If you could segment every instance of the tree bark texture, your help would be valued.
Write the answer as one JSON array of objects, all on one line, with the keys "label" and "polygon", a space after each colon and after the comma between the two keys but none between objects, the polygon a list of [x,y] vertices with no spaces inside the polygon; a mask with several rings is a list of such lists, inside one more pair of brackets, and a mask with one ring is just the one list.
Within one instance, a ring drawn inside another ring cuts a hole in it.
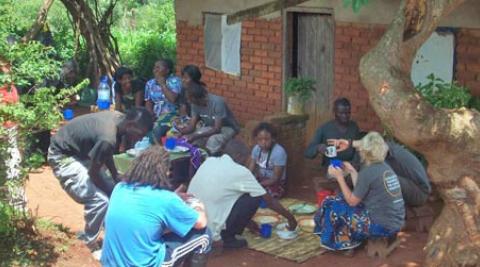
[{"label": "tree bark texture", "polygon": [[363,85],[367,88],[370,102],[386,128],[394,134],[399,140],[423,154],[429,163],[428,171],[445,204],[444,208],[432,227],[426,248],[427,254],[425,266],[480,266],[480,189],[480,113],[474,110],[464,109],[443,109],[435,108],[425,101],[416,90],[410,78],[411,66],[417,51],[437,27],[440,20],[465,1],[463,0],[403,0],[399,10],[386,33],[375,47],[360,60],[360,74]]},{"label": "tree bark texture", "polygon": [[89,54],[89,66],[87,72],[95,87],[101,75],[106,75],[113,77],[114,70],[120,66],[118,52],[114,45],[112,40],[113,38],[110,31],[112,11],[117,1],[111,1],[107,11],[100,17],[96,9],[95,12],[98,16],[95,15],[93,11],[85,0],[61,0],[64,5],[72,16],[73,20],[79,27],[80,32],[85,40]]},{"label": "tree bark texture", "polygon": [[37,15],[35,22],[27,34],[22,38],[22,42],[27,42],[33,39],[40,31],[45,24],[47,18],[48,12],[53,3],[54,0],[44,0],[42,5]]}]

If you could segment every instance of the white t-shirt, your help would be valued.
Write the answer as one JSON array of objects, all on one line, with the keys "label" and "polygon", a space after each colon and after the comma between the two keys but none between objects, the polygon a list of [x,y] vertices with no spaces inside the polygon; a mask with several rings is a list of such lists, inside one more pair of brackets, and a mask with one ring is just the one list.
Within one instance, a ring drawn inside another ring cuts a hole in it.
[{"label": "white t-shirt", "polygon": [[248,169],[241,165],[234,162],[232,158],[227,155],[219,157],[209,157],[200,167],[191,181],[187,192],[195,196],[205,204],[208,221],[208,227],[212,233],[214,240],[219,240],[221,230],[225,229],[225,224],[233,206],[240,196],[246,193],[253,197],[261,196],[266,194],[265,190],[257,181],[254,175]]}]

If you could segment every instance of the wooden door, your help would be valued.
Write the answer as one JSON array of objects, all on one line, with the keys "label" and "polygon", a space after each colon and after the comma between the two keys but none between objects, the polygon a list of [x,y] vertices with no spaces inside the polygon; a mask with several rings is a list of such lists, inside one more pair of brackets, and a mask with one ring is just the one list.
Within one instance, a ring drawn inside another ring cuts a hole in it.
[{"label": "wooden door", "polygon": [[309,117],[307,124],[306,137],[306,142],[310,142],[317,128],[322,124],[332,118],[331,105],[333,95],[334,65],[334,21],[331,15],[325,14],[303,13],[295,13],[294,24],[296,27],[296,48],[294,52],[296,56],[293,73],[298,77],[309,77],[316,81],[315,88],[315,92],[312,98],[306,103],[305,110]]}]

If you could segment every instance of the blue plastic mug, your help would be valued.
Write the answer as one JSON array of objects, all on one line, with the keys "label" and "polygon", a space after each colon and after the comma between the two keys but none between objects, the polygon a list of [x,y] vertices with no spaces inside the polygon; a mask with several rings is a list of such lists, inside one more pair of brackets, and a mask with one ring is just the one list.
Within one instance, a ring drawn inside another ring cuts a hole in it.
[{"label": "blue plastic mug", "polygon": [[165,148],[169,150],[173,150],[176,146],[176,141],[177,141],[175,137],[168,137],[165,142]]},{"label": "blue plastic mug", "polygon": [[64,110],[63,113],[64,120],[68,121],[73,119],[74,117],[74,111],[72,109],[68,109],[68,108]]},{"label": "blue plastic mug", "polygon": [[261,224],[260,229],[260,233],[263,238],[270,238],[272,233],[272,225],[270,224]]},{"label": "blue plastic mug", "polygon": [[339,169],[343,168],[343,162],[340,160],[336,159],[332,159],[331,158],[330,163],[334,168],[339,168]]},{"label": "blue plastic mug", "polygon": [[262,198],[260,200],[259,207],[263,209],[263,208],[267,208],[267,204],[265,200]]}]

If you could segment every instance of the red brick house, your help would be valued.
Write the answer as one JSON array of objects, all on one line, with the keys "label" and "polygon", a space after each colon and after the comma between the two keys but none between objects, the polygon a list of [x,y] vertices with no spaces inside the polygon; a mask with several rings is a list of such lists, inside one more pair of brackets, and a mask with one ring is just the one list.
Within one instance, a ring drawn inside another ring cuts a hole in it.
[{"label": "red brick house", "polygon": [[[337,96],[345,96],[352,101],[352,116],[363,130],[382,129],[379,120],[368,102],[368,96],[360,81],[358,67],[361,56],[376,44],[382,36],[399,7],[400,0],[373,0],[357,14],[344,5],[342,0],[313,0],[269,13],[268,3],[272,1],[234,0],[176,0],[175,5],[177,20],[177,64],[179,68],[187,64],[196,64],[201,67],[204,81],[211,92],[224,96],[239,120],[243,124],[250,120],[261,120],[266,116],[284,111],[287,102],[282,89],[283,82],[291,76],[308,76],[316,79],[316,94],[307,105],[308,120],[303,128],[304,139],[309,140],[318,125],[331,118],[331,103]],[[440,45],[432,41],[433,49],[427,47],[427,66],[441,66],[442,70],[447,70],[446,80],[454,79],[469,87],[473,95],[480,96],[480,5],[478,0],[468,0],[440,24],[452,36],[448,41],[442,40]],[[239,23],[231,25],[226,24],[226,16],[241,18]],[[245,13],[258,12],[259,6],[264,8],[263,16],[247,17]],[[419,76],[425,72],[425,65],[418,65]],[[443,62],[433,62],[441,57],[445,57]],[[443,47],[436,52],[436,47]],[[420,55],[419,61],[424,58]]]},{"label": "red brick house", "polygon": [[[220,15],[231,15],[243,10],[260,6],[270,1],[204,0],[176,0],[175,5],[177,17],[177,59],[179,68],[186,64],[196,64],[202,67],[204,80],[210,91],[224,96],[242,124],[251,119],[260,119],[267,115],[283,111],[285,107],[285,98],[282,91],[282,83],[289,77],[297,75],[314,76],[317,80],[317,94],[307,108],[310,118],[307,128],[309,133],[320,123],[329,118],[331,101],[338,96],[347,96],[353,103],[353,118],[365,129],[378,128],[379,122],[374,112],[368,103],[366,91],[361,85],[357,69],[361,56],[373,46],[382,35],[399,6],[399,0],[373,0],[357,14],[343,4],[341,0],[327,0],[307,1],[299,5],[250,19],[246,18],[238,24],[240,29],[238,73],[234,74],[230,71],[222,71],[220,66],[209,67],[206,58],[213,53],[222,54],[219,43],[226,40],[213,40],[216,36],[208,31],[215,27],[222,28]],[[450,27],[454,34],[454,55],[453,78],[471,89],[474,95],[480,96],[480,15],[480,5],[477,0],[468,0],[445,20],[440,26]],[[234,53],[225,52],[229,57]],[[206,42],[205,34],[209,35]]]}]

